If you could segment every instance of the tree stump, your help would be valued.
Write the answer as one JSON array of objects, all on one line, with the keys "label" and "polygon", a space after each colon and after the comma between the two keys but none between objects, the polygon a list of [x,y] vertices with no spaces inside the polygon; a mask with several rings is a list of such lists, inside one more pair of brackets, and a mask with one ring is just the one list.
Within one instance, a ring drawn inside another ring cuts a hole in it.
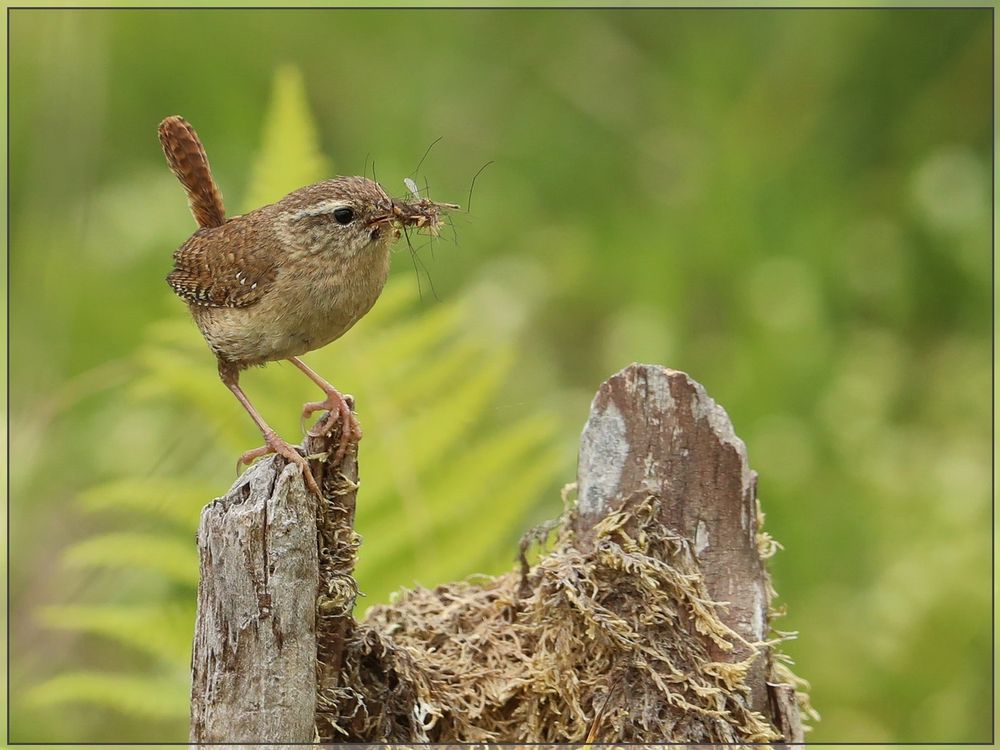
[{"label": "tree stump", "polygon": [[[800,708],[805,702],[768,642],[771,587],[764,563],[771,540],[759,530],[755,474],[724,410],[684,373],[650,365],[630,365],[603,384],[594,399],[581,441],[576,504],[563,513],[554,545],[532,566],[496,577],[405,592],[393,605],[373,608],[365,622],[353,620],[356,587],[351,576],[359,540],[353,529],[357,466],[355,454],[335,469],[313,462],[325,496],[322,503],[307,493],[295,469],[274,458],[250,469],[226,496],[204,509],[198,536],[202,562],[193,663],[192,742],[402,742],[565,741],[801,742],[803,731]],[[310,453],[326,453],[328,436],[307,446]]]},{"label": "tree stump", "polygon": [[[325,496],[322,503],[307,490],[297,467],[274,455],[251,465],[224,497],[214,500],[203,510],[197,536],[200,555],[200,575],[193,655],[190,741],[197,743],[312,742],[326,718],[317,685],[336,679],[318,666],[318,655],[337,665],[340,655],[329,644],[343,644],[356,593],[351,575],[358,544],[353,529],[358,457],[352,448],[337,468],[312,460],[311,469]],[[306,455],[333,454],[339,439],[336,434],[306,439]]]},{"label": "tree stump", "polygon": [[[720,619],[752,644],[767,638],[769,581],[758,550],[756,476],[750,471],[745,444],[736,436],[726,411],[707,395],[703,387],[682,372],[654,366],[632,366],[606,381],[595,396],[582,436],[578,468],[579,507],[577,529],[582,547],[590,543],[593,526],[603,518],[649,495],[656,496],[660,523],[690,541],[712,601],[728,603]],[[751,708],[763,712],[767,703],[765,654],[756,656],[746,678],[752,690]],[[709,646],[710,657],[737,663],[751,655],[748,645],[737,643],[733,650],[723,654],[714,643]]]}]

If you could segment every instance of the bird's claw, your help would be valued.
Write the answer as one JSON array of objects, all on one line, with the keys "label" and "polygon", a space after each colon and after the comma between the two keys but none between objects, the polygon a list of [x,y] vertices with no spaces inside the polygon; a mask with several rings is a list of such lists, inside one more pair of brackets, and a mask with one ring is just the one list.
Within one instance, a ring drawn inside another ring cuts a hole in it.
[{"label": "bird's claw", "polygon": [[[339,421],[341,426],[339,444],[331,460],[334,465],[339,464],[351,443],[356,443],[362,438],[362,431],[359,423],[352,410],[354,401],[353,397],[349,395],[343,395],[332,388],[327,394],[325,401],[309,402],[304,405],[301,420],[303,430],[309,437],[318,437],[329,434]],[[328,412],[306,433],[305,422],[313,413],[324,410]]]},{"label": "bird's claw", "polygon": [[237,463],[237,472],[242,465],[249,465],[261,457],[274,453],[299,466],[307,488],[319,498],[323,497],[319,487],[311,471],[308,460],[296,448],[285,441],[272,431],[265,434],[265,445],[242,454]]}]

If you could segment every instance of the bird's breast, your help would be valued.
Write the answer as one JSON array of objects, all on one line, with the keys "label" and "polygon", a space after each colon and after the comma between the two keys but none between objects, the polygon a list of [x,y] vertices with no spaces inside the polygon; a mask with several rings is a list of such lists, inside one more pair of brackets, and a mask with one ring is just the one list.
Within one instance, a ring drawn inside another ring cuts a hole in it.
[{"label": "bird's breast", "polygon": [[314,256],[287,268],[290,283],[278,285],[295,291],[286,295],[284,309],[275,310],[279,319],[287,320],[290,333],[294,333],[309,350],[318,348],[340,337],[371,309],[381,293],[387,278],[389,263],[388,252],[375,247],[371,253],[363,253],[348,259],[339,259],[332,263],[321,256]]},{"label": "bird's breast", "polygon": [[332,264],[317,256],[310,256],[284,266],[265,296],[255,305],[245,308],[192,308],[209,345],[218,355],[243,367],[300,355],[319,348],[341,337],[374,305],[386,282],[389,264],[388,249],[373,248],[373,252]]}]

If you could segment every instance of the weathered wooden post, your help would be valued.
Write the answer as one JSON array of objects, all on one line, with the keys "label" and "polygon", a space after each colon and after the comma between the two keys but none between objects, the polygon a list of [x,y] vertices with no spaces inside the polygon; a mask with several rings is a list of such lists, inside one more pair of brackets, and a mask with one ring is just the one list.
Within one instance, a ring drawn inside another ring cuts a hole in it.
[{"label": "weathered wooden post", "polygon": [[[230,742],[312,742],[323,719],[323,706],[316,685],[332,676],[317,671],[318,657],[327,656],[316,643],[341,643],[353,610],[354,521],[358,455],[351,449],[337,468],[315,459],[311,468],[325,495],[322,505],[305,487],[298,469],[273,456],[250,467],[225,496],[210,503],[203,511],[197,537],[200,554],[200,579],[192,662],[191,741],[197,743]],[[337,435],[305,440],[309,455],[332,454],[337,442]]]},{"label": "weathered wooden post", "polygon": [[[334,469],[314,461],[314,471],[326,497],[321,504],[306,492],[295,471],[272,459],[250,469],[225,497],[205,508],[198,536],[202,563],[193,661],[192,742],[398,742],[565,741],[799,742],[803,734],[799,696],[775,661],[768,625],[771,588],[764,563],[770,540],[760,531],[754,472],[725,412],[686,374],[657,366],[631,365],[603,383],[594,400],[581,440],[576,505],[564,514],[555,546],[532,568],[473,583],[464,582],[406,592],[394,605],[373,608],[365,623],[352,619],[356,588],[351,574],[359,541],[353,530],[357,472],[356,455]],[[326,454],[328,437],[310,442],[309,453]]]},{"label": "weathered wooden post", "polygon": [[576,526],[582,546],[589,543],[594,525],[608,515],[649,496],[656,496],[659,522],[688,541],[712,601],[726,603],[719,618],[742,637],[729,651],[722,651],[716,642],[708,642],[708,655],[713,659],[736,664],[751,659],[746,674],[751,709],[772,717],[787,741],[802,741],[802,726],[792,687],[771,682],[768,649],[753,650],[749,644],[767,641],[770,585],[759,545],[756,475],[749,467],[746,446],[736,435],[726,411],[707,395],[703,387],[684,373],[662,367],[632,365],[606,381],[595,395],[581,441],[578,472],[578,512]]}]

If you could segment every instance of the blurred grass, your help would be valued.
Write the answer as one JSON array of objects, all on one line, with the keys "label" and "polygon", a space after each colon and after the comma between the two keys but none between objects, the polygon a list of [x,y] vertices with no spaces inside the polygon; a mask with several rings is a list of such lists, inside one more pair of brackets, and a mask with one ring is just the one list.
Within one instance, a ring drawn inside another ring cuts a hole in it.
[{"label": "blurred grass", "polygon": [[[185,720],[147,707],[184,707],[186,668],[169,639],[159,649],[121,646],[114,636],[159,616],[175,638],[189,625],[175,603],[191,598],[188,584],[119,567],[93,572],[103,533],[168,534],[190,546],[200,500],[229,486],[229,459],[259,440],[214,375],[211,356],[163,282],[171,252],[193,228],[180,190],[163,164],[154,131],[162,116],[181,112],[199,128],[232,213],[296,187],[294,165],[355,175],[368,167],[395,193],[434,138],[444,137],[421,167],[435,198],[465,203],[472,174],[492,159],[476,186],[471,213],[456,217],[457,242],[420,250],[442,302],[419,296],[408,254],[394,258],[393,283],[368,320],[310,361],[358,398],[366,431],[359,530],[366,538],[367,591],[375,602],[423,569],[428,583],[505,565],[520,527],[558,512],[557,477],[570,480],[575,442],[593,391],[606,376],[632,360],[657,361],[692,373],[728,410],[757,470],[769,528],[785,547],[771,567],[789,614],[776,625],[802,633],[789,647],[823,717],[810,741],[981,741],[990,736],[990,503],[992,34],[989,10],[801,11],[13,11],[10,21],[11,732],[15,741],[184,739]],[[285,435],[296,435],[298,405],[310,392],[286,367],[246,374],[247,390]],[[491,440],[539,457],[520,488],[506,480]],[[136,674],[155,689],[107,712],[77,707],[80,697],[131,689]],[[59,702],[27,702],[25,693],[48,679]],[[412,539],[434,539],[433,559],[422,558]],[[478,444],[477,470],[455,463]],[[435,417],[427,394],[452,411]]]}]

